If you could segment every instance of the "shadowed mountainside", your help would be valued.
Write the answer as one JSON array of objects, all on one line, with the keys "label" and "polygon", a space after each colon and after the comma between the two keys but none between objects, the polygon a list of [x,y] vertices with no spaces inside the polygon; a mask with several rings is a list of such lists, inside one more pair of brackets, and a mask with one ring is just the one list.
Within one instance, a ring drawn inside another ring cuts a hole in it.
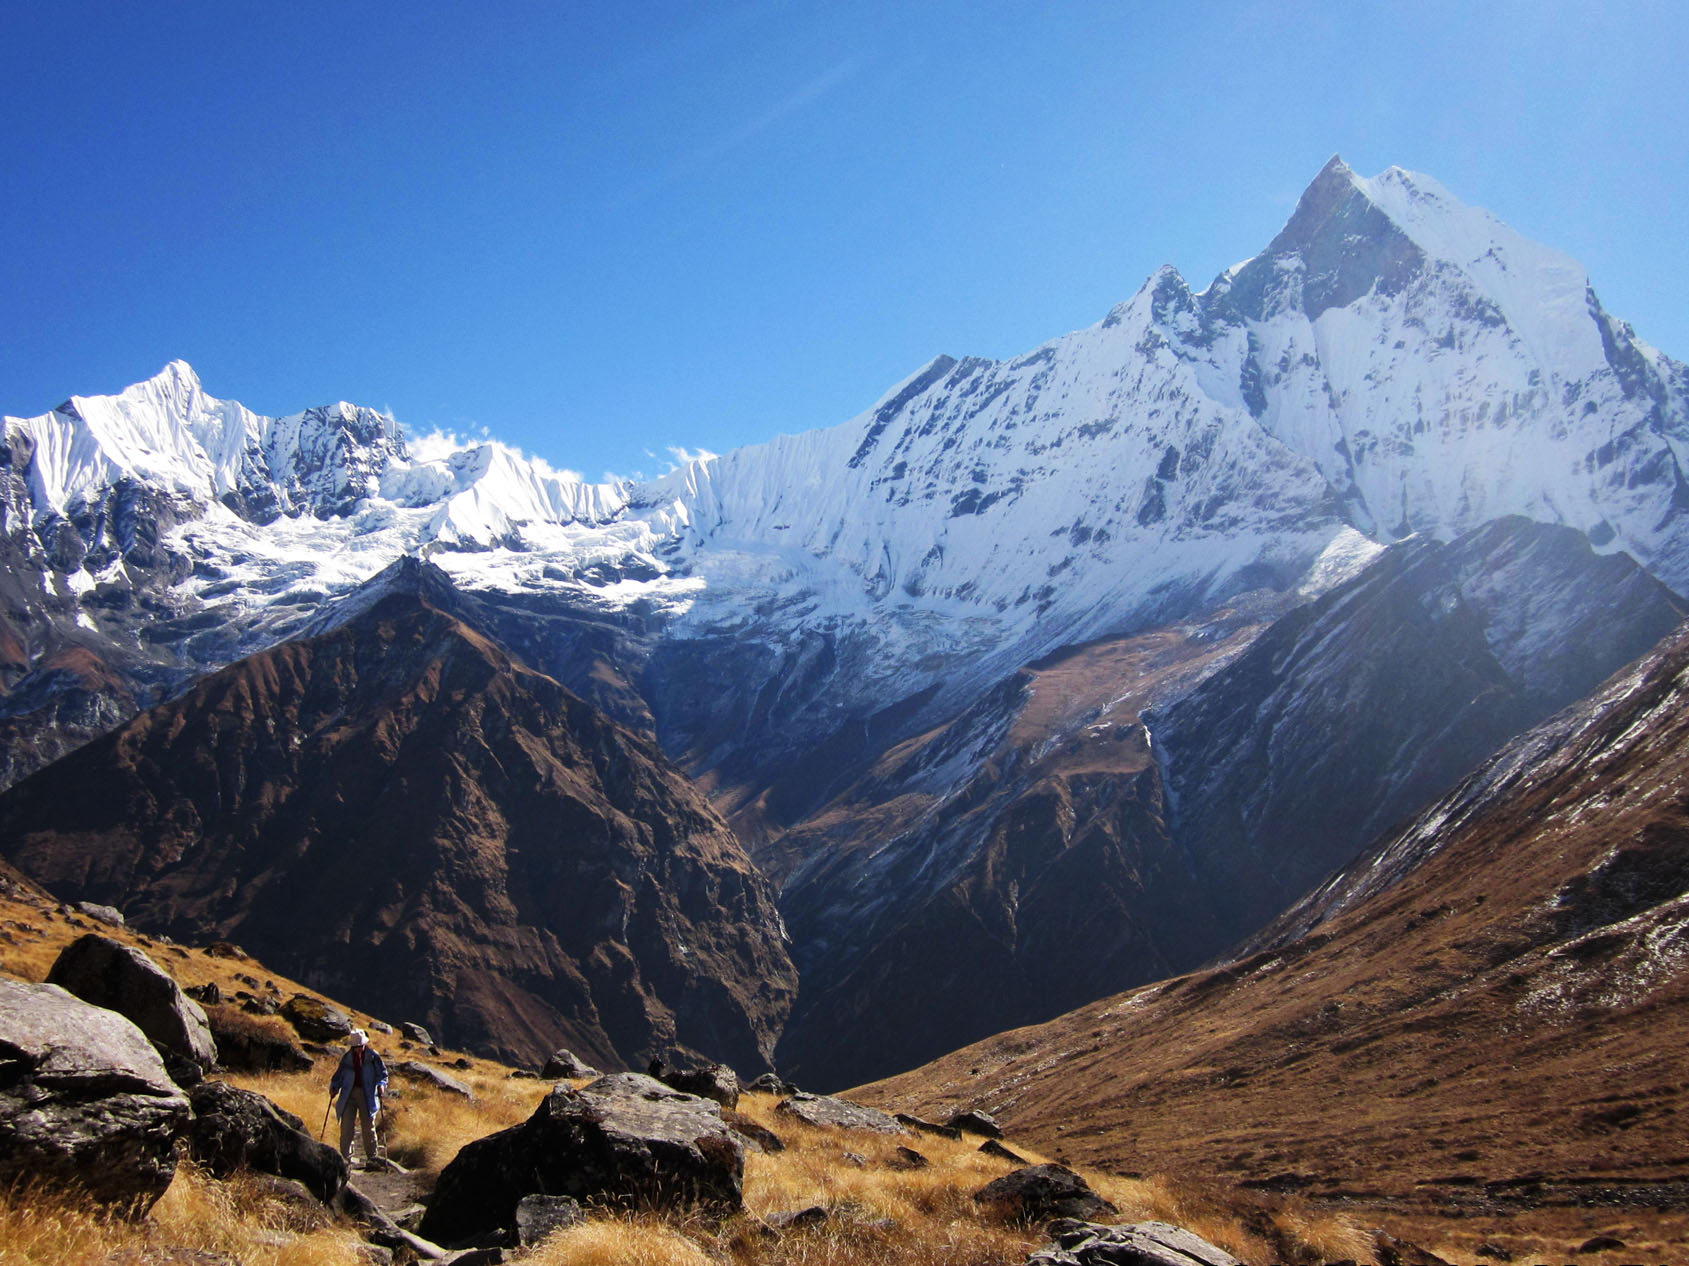
[{"label": "shadowed mountainside", "polygon": [[1678,1056],[1689,1028],[1689,802],[1680,775],[1689,754],[1689,633],[1679,633],[1582,702],[1517,740],[1409,824],[1323,887],[1234,962],[1097,1002],[1044,1025],[1000,1035],[866,1090],[870,1100],[932,1115],[952,1104],[983,1103],[1045,1148],[1106,1167],[1200,1169],[1320,1197],[1493,1216],[1544,1205],[1689,1212],[1689,1151],[1683,1135],[1686,1089]]},{"label": "shadowed mountainside", "polygon": [[191,939],[232,939],[292,975],[361,1005],[416,1014],[449,1042],[521,1062],[540,1060],[562,1043],[603,1064],[631,1063],[678,1046],[753,1069],[766,1067],[796,984],[769,889],[718,816],[658,750],[415,594],[394,590],[338,628],[243,660],[30,778],[0,797],[0,847],[15,865],[66,897],[114,904],[139,925]]}]

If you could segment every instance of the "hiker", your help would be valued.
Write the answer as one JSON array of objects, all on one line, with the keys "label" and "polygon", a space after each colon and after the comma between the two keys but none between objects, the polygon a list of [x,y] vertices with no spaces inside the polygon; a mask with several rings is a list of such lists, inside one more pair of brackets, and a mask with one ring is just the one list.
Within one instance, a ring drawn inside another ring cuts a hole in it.
[{"label": "hiker", "polygon": [[340,1150],[349,1162],[355,1123],[360,1124],[366,1163],[376,1160],[378,1155],[374,1124],[380,1109],[381,1095],[387,1086],[388,1074],[382,1057],[369,1045],[367,1032],[355,1028],[350,1035],[349,1044],[330,1082],[329,1093],[331,1100],[339,1093],[338,1115],[340,1120]]}]

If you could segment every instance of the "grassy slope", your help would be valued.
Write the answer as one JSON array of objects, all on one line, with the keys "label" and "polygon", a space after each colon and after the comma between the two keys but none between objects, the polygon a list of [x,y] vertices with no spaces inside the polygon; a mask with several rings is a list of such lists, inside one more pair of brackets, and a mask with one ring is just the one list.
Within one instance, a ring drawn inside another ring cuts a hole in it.
[{"label": "grassy slope", "polygon": [[[746,1095],[739,1109],[781,1135],[786,1152],[747,1155],[744,1214],[722,1222],[605,1211],[582,1226],[559,1234],[522,1257],[536,1266],[588,1266],[593,1263],[674,1266],[709,1262],[751,1266],[911,1263],[917,1266],[1017,1266],[1043,1238],[1035,1228],[1010,1225],[980,1211],[971,1193],[1015,1165],[980,1153],[974,1137],[959,1143],[926,1134],[914,1139],[813,1129],[774,1114],[773,1096]],[[349,1266],[361,1262],[353,1229],[322,1216],[307,1216],[258,1181],[214,1182],[186,1165],[148,1218],[135,1222],[97,1216],[44,1189],[0,1195],[0,1262],[15,1260],[51,1266],[104,1262],[114,1254],[134,1253],[132,1260],[169,1260],[172,1253],[225,1253],[250,1266]],[[1265,1200],[1212,1185],[1086,1172],[1095,1187],[1120,1207],[1122,1220],[1163,1219],[1187,1225],[1249,1261],[1367,1259],[1371,1242],[1349,1222],[1280,1200]],[[473,1059],[465,1070],[453,1051],[436,1058],[391,1038],[376,1039],[392,1055],[436,1064],[474,1089],[475,1102],[400,1081],[382,1124],[390,1155],[426,1176],[442,1167],[464,1143],[529,1117],[548,1087],[490,1061]],[[50,901],[0,897],[0,975],[42,980],[65,943],[91,930],[136,944],[186,986],[216,982],[225,994],[272,982],[284,997],[305,990],[248,959],[219,956],[57,911]],[[325,1057],[311,1073],[229,1078],[262,1093],[316,1128],[322,1119],[330,1068]],[[773,1235],[762,1220],[773,1214],[818,1205],[832,1211],[826,1224]],[[912,1145],[931,1162],[927,1169],[902,1170],[888,1164],[898,1145]],[[1048,1159],[1015,1141],[1016,1150],[1033,1161]]]}]

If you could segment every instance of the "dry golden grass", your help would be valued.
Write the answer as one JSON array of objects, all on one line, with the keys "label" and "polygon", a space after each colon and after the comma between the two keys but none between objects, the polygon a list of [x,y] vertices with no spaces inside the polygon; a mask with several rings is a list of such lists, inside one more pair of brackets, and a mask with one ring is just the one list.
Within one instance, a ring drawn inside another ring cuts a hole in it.
[{"label": "dry golden grass", "polygon": [[[786,1151],[746,1155],[745,1212],[723,1222],[641,1213],[606,1213],[556,1235],[520,1259],[537,1266],[1016,1266],[1043,1240],[1038,1229],[1007,1224],[972,1201],[973,1192],[1016,1166],[979,1152],[977,1137],[889,1136],[818,1129],[775,1113],[776,1096],[745,1095],[738,1109],[782,1138]],[[147,1217],[128,1221],[39,1189],[0,1196],[0,1266],[142,1263],[170,1250],[224,1255],[248,1266],[334,1266],[362,1262],[354,1229],[343,1223],[314,1222],[253,1178],[219,1184],[187,1165]],[[1371,1260],[1371,1239],[1342,1218],[1203,1182],[1081,1173],[1121,1211],[1118,1221],[1163,1220],[1184,1226],[1247,1261]],[[396,1075],[378,1127],[389,1156],[422,1175],[436,1174],[465,1144],[528,1119],[552,1083],[513,1078],[502,1064],[429,1055],[393,1037],[371,1034],[390,1063],[411,1058],[440,1067],[472,1088],[473,1101]],[[0,974],[42,980],[66,943],[91,930],[139,946],[185,986],[216,983],[228,998],[242,990],[282,997],[309,991],[249,960],[171,944],[46,908],[0,899]],[[336,1125],[324,1121],[331,1060],[320,1057],[311,1072],[229,1076],[300,1118],[312,1135],[336,1141]],[[828,1211],[822,1223],[774,1231],[765,1219],[814,1207]],[[229,1009],[223,1020],[291,1037],[285,1022]],[[912,1147],[930,1162],[923,1168],[900,1168],[897,1148]],[[1047,1160],[1015,1139],[1014,1149],[1034,1164]],[[368,1028],[376,1017],[354,1012],[354,1020]]]},{"label": "dry golden grass", "polygon": [[238,1261],[244,1266],[362,1266],[361,1241],[352,1229],[323,1217],[311,1219],[256,1181],[241,1176],[230,1182],[212,1180],[190,1166],[182,1166],[168,1191],[146,1217],[131,1219],[80,1200],[68,1192],[36,1186],[0,1192],[0,1263],[36,1266],[114,1266],[158,1260],[163,1253],[204,1253]]}]

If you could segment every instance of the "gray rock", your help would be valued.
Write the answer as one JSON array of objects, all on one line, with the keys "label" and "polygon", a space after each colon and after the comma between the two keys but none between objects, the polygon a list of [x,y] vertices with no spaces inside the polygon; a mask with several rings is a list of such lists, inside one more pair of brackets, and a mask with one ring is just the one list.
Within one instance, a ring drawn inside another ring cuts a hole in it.
[{"label": "gray rock", "polygon": [[725,1125],[718,1104],[679,1092],[638,1073],[606,1075],[579,1091],[562,1085],[551,1092],[528,1121],[466,1145],[440,1175],[420,1233],[441,1243],[460,1244],[515,1226],[515,1207],[525,1195],[543,1193],[620,1207],[697,1208],[724,1215],[742,1208],[744,1150],[737,1136]]},{"label": "gray rock", "polygon": [[297,994],[280,1007],[279,1012],[305,1040],[324,1043],[337,1043],[348,1037],[354,1027],[349,1014],[321,1000],[306,994]]},{"label": "gray rock", "polygon": [[980,1188],[973,1196],[976,1203],[998,1207],[1003,1216],[1017,1221],[1042,1222],[1060,1218],[1088,1220],[1116,1211],[1113,1205],[1096,1194],[1079,1175],[1059,1164],[1042,1164],[1019,1169]]},{"label": "gray rock", "polygon": [[151,1206],[170,1184],[176,1169],[175,1138],[189,1117],[188,1099],[169,1078],[160,1055],[139,1028],[119,1014],[82,1001],[59,986],[0,981],[0,1180],[35,1178],[78,1183],[95,1201]]},{"label": "gray rock", "polygon": [[113,907],[85,901],[75,902],[75,908],[83,914],[116,927],[126,926],[125,916]]},{"label": "gray rock", "polygon": [[708,1064],[700,1067],[667,1072],[660,1079],[665,1084],[684,1093],[710,1099],[729,1109],[736,1108],[740,1095],[739,1079],[735,1071],[724,1064]]},{"label": "gray rock", "polygon": [[904,1146],[898,1146],[888,1163],[888,1167],[895,1170],[915,1170],[928,1168],[930,1164],[928,1158],[914,1149]]},{"label": "gray rock", "polygon": [[774,1212],[765,1219],[766,1225],[777,1230],[789,1230],[824,1225],[831,1219],[831,1212],[823,1206],[816,1205],[800,1209]]},{"label": "gray rock", "polygon": [[551,1055],[541,1072],[541,1078],[548,1080],[586,1080],[595,1079],[601,1075],[600,1071],[585,1063],[568,1050],[560,1048]]},{"label": "gray rock", "polygon": [[370,1031],[384,1035],[393,1035],[395,1031],[391,1025],[379,1020],[370,1020],[368,1027]]},{"label": "gray rock", "polygon": [[816,1127],[863,1130],[887,1134],[905,1134],[910,1133],[890,1115],[882,1111],[844,1099],[798,1092],[781,1101],[774,1110]]},{"label": "gray rock", "polygon": [[418,1061],[407,1060],[392,1064],[392,1072],[409,1080],[473,1101],[476,1097],[470,1087],[452,1075]]},{"label": "gray rock", "polygon": [[400,1031],[405,1038],[424,1046],[431,1046],[435,1043],[427,1028],[413,1022],[401,1022]]},{"label": "gray rock", "polygon": [[954,1113],[946,1124],[951,1128],[989,1138],[1001,1138],[1003,1132],[998,1122],[990,1114],[974,1109]]},{"label": "gray rock", "polygon": [[539,1194],[532,1194],[522,1198],[516,1206],[515,1221],[519,1245],[525,1248],[537,1244],[555,1231],[583,1221],[586,1215],[580,1203],[570,1197]]},{"label": "gray rock", "polygon": [[1241,1266],[1240,1262],[1222,1249],[1183,1228],[1165,1222],[1153,1221],[1110,1227],[1076,1220],[1061,1220],[1049,1227],[1058,1249],[1029,1257],[1027,1266],[1076,1263],[1080,1266]]},{"label": "gray rock", "polygon": [[798,1093],[799,1088],[794,1084],[783,1080],[772,1072],[760,1074],[744,1088],[749,1092],[788,1096]]},{"label": "gray rock", "polygon": [[95,933],[79,937],[62,951],[48,973],[47,983],[57,984],[90,1004],[118,1012],[133,1022],[166,1057],[172,1054],[207,1072],[217,1066],[217,1049],[204,1010],[178,987],[174,980],[141,951]]},{"label": "gray rock", "polygon": [[914,1131],[928,1133],[955,1141],[960,1141],[962,1137],[961,1130],[952,1126],[935,1123],[907,1113],[897,1113],[894,1118],[907,1128]]},{"label": "gray rock", "polygon": [[227,1178],[242,1167],[302,1183],[319,1201],[332,1202],[348,1179],[348,1165],[337,1149],[310,1137],[302,1120],[278,1107],[262,1095],[210,1079],[193,1088],[189,1095],[194,1115],[186,1133],[190,1157],[217,1178]]}]

